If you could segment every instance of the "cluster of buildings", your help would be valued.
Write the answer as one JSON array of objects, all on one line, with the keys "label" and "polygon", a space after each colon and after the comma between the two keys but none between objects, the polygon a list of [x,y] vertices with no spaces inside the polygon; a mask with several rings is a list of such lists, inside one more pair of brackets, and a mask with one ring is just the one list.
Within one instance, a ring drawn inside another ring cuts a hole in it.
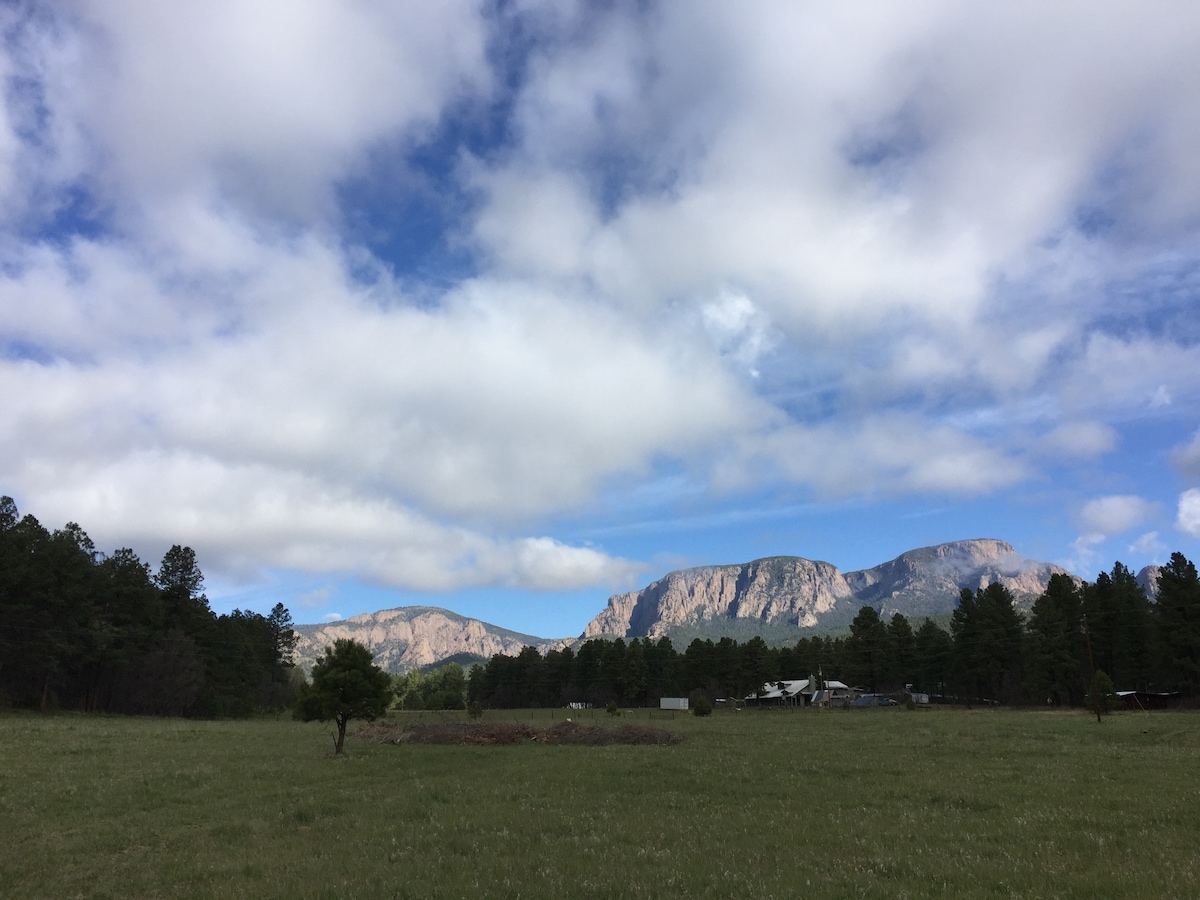
[{"label": "cluster of buildings", "polygon": [[[763,684],[761,688],[738,701],[740,705],[755,706],[839,708],[843,706],[883,706],[896,705],[897,701],[894,697],[871,693],[836,680],[821,681],[815,678],[795,680],[782,680]],[[688,710],[687,698],[665,698],[660,699],[660,709]],[[928,704],[930,699],[928,694],[905,691],[903,699],[922,705]],[[719,699],[715,703],[719,707],[729,705],[731,700]]]}]

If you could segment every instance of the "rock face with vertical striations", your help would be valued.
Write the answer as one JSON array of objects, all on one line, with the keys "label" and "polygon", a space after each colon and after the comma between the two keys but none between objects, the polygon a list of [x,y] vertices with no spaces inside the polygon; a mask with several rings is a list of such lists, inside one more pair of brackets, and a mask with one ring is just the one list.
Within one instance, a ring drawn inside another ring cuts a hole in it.
[{"label": "rock face with vertical striations", "polygon": [[702,620],[743,618],[813,627],[842,601],[851,597],[852,591],[837,568],[829,564],[795,557],[771,557],[740,565],[711,566],[672,572],[640,591],[612,596],[605,610],[589,623],[582,636],[588,638],[606,635],[658,637],[674,626],[694,624]]},{"label": "rock face with vertical striations", "polygon": [[997,581],[1013,594],[1019,606],[1028,607],[1044,589],[1052,573],[1070,574],[1056,565],[1028,560],[1019,556],[1010,544],[999,540],[978,539],[953,542],[906,552],[892,561],[846,576],[860,605],[871,605],[884,615],[900,612],[906,616],[935,615],[952,611],[962,588],[976,590]]},{"label": "rock face with vertical striations", "polygon": [[1152,600],[1156,600],[1158,591],[1158,585],[1162,567],[1158,565],[1149,565],[1141,569],[1136,576],[1136,580],[1138,584],[1143,590],[1148,598]]},{"label": "rock face with vertical striations", "polygon": [[871,606],[887,617],[898,611],[907,616],[935,615],[953,611],[962,587],[974,590],[995,581],[1006,586],[1025,607],[1043,590],[1051,574],[1066,571],[1051,564],[1024,560],[1007,542],[985,539],[954,542],[911,551],[875,568],[844,574],[831,564],[794,557],[771,557],[740,565],[710,566],[672,572],[641,590],[611,597],[606,608],[584,629],[583,639],[602,636],[647,637],[718,630],[736,623],[809,629],[844,627],[863,605]]},{"label": "rock face with vertical striations", "polygon": [[349,638],[360,642],[375,654],[375,664],[391,672],[400,673],[455,657],[488,659],[495,654],[516,655],[525,646],[535,646],[542,652],[562,646],[567,642],[544,639],[507,630],[439,608],[413,606],[385,610],[323,625],[298,625],[294,627],[299,639],[295,654],[297,664],[308,670],[324,648],[340,638]]}]

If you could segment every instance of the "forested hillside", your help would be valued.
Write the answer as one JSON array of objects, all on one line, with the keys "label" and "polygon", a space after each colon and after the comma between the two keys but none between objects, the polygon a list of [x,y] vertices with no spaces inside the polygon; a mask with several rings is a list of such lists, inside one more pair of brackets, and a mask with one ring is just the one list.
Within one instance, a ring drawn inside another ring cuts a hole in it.
[{"label": "forested hillside", "polygon": [[227,615],[215,616],[203,591],[203,577],[191,548],[175,545],[165,554],[156,574],[129,549],[119,549],[110,555],[99,553],[86,533],[75,522],[50,532],[31,515],[21,517],[11,497],[0,498],[0,704],[30,708],[198,716],[235,716],[285,707],[293,694],[291,652],[295,642],[288,610],[278,603],[269,616],[235,610]]},{"label": "forested hillside", "polygon": [[517,657],[495,655],[486,666],[472,666],[467,686],[470,701],[493,707],[554,706],[570,703],[656,705],[660,696],[682,696],[698,690],[710,697],[744,697],[768,682],[822,676],[876,691],[912,689],[964,700],[1073,706],[1083,704],[1094,670],[1106,671],[1119,689],[1178,693],[1190,702],[1200,695],[1200,583],[1195,566],[1179,552],[1158,573],[1156,599],[1149,599],[1134,575],[1120,563],[1091,583],[1080,583],[1067,574],[1054,574],[1026,617],[1015,607],[1013,595],[1001,582],[962,591],[947,630],[929,617],[914,623],[898,612],[885,620],[872,606],[862,606],[845,636],[810,636],[783,647],[771,647],[759,636],[746,641],[694,639],[681,653],[668,638],[591,639],[576,647],[542,653],[528,646]]}]

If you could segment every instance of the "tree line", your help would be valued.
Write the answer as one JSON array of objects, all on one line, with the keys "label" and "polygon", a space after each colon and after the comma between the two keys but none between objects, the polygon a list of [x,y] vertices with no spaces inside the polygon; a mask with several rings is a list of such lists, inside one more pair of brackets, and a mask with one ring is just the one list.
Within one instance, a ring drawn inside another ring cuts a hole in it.
[{"label": "tree line", "polygon": [[296,640],[288,610],[278,603],[268,616],[240,610],[219,617],[210,608],[193,550],[176,544],[164,556],[156,574],[128,548],[103,555],[75,522],[50,532],[31,515],[20,516],[12,497],[0,497],[0,704],[45,710],[57,708],[96,712],[198,716],[239,716],[286,707],[297,685],[291,659]]},{"label": "tree line", "polygon": [[[1132,573],[1119,562],[1091,583],[1057,573],[1026,615],[1017,610],[1012,594],[1000,583],[963,591],[946,627],[927,617],[916,627],[900,612],[884,620],[873,607],[863,606],[844,635],[804,637],[791,646],[771,647],[759,636],[746,641],[695,639],[680,653],[668,639],[594,639],[543,654],[527,646],[515,657],[496,654],[486,665],[475,664],[465,678],[466,702],[492,708],[563,706],[570,703],[656,705],[661,696],[745,697],[770,682],[814,676],[883,692],[910,689],[960,700],[1083,706],[1095,671],[1104,671],[1120,689],[1179,692],[1194,699],[1200,691],[1200,581],[1193,563],[1177,552],[1160,571],[1155,601],[1148,598]],[[449,707],[443,689],[461,684],[461,670],[439,678],[419,677],[399,692],[413,708],[435,696],[440,707]]]}]

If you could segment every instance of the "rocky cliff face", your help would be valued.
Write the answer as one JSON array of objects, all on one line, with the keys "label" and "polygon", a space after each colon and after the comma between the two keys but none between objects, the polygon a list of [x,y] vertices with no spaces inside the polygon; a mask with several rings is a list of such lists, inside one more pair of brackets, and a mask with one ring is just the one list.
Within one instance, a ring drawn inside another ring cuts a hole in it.
[{"label": "rocky cliff face", "polygon": [[604,611],[589,623],[582,636],[586,638],[609,635],[658,637],[674,626],[694,624],[702,620],[743,618],[811,627],[853,593],[842,575],[833,565],[794,557],[772,557],[741,565],[704,567],[673,572],[642,590],[612,597]]},{"label": "rocky cliff face", "polygon": [[1152,601],[1156,599],[1158,590],[1158,584],[1162,566],[1152,565],[1141,569],[1136,576],[1136,580],[1146,594]]},{"label": "rocky cliff face", "polygon": [[[996,540],[968,540],[910,551],[874,568],[844,574],[829,563],[794,557],[771,557],[740,565],[710,566],[673,572],[639,591],[615,595],[583,632],[582,639],[602,636],[651,637],[701,632],[734,634],[744,640],[751,632],[786,637],[794,629],[845,627],[863,605],[871,605],[887,618],[897,611],[909,617],[952,612],[962,588],[977,589],[997,580],[1015,594],[1018,604],[1027,608],[1059,567],[1023,559],[1007,543]],[[378,665],[397,674],[463,654],[488,659],[495,654],[516,655],[526,645],[544,652],[573,643],[568,639],[548,640],[516,633],[434,607],[401,607],[323,625],[298,625],[297,663],[308,670],[322,649],[340,637],[356,639],[373,651]],[[1150,585],[1155,573],[1145,569],[1138,579]]]},{"label": "rocky cliff face", "polygon": [[516,655],[525,646],[536,646],[542,651],[563,645],[564,641],[551,641],[506,630],[441,609],[429,607],[403,607],[358,616],[324,625],[301,625],[294,627],[299,639],[295,654],[297,664],[308,670],[322,650],[339,638],[350,638],[363,644],[375,654],[375,663],[390,672],[402,673],[461,654],[468,654],[488,658],[495,654]]},{"label": "rocky cliff face", "polygon": [[1008,543],[996,540],[967,540],[911,551],[877,567],[843,575],[834,565],[793,557],[772,557],[741,565],[706,567],[673,572],[640,591],[616,595],[583,632],[583,639],[605,635],[628,637],[657,637],[675,630],[724,619],[803,628],[844,625],[865,604],[873,607],[886,617],[898,611],[907,616],[933,615],[952,611],[962,588],[978,589],[996,580],[1012,591],[1020,604],[1027,606],[1044,588],[1051,574],[1066,571],[1056,566],[1022,559]]},{"label": "rocky cliff face", "polygon": [[893,560],[876,567],[847,575],[859,606],[870,605],[887,617],[898,611],[905,615],[934,615],[952,611],[962,588],[975,590],[997,581],[1012,592],[1019,606],[1028,606],[1044,589],[1051,575],[1066,572],[1056,565],[1023,559],[1007,542],[987,539],[954,542],[907,552]]}]

